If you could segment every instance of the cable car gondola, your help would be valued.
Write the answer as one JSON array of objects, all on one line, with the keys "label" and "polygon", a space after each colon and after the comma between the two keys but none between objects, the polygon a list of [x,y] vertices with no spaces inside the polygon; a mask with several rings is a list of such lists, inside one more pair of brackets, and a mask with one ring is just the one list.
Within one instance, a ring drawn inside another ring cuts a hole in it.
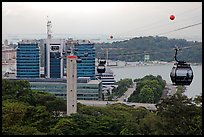
[{"label": "cable car gondola", "polygon": [[106,60],[105,59],[101,59],[99,62],[99,64],[101,64],[105,65],[106,64]]},{"label": "cable car gondola", "polygon": [[97,72],[100,73],[105,73],[106,69],[105,67],[106,61],[105,59],[101,59],[98,61],[99,63],[97,67]]},{"label": "cable car gondola", "polygon": [[103,64],[99,64],[97,67],[97,72],[100,73],[105,73],[106,69],[104,65]]},{"label": "cable car gondola", "polygon": [[78,56],[76,60],[77,63],[81,63],[82,61],[82,59]]},{"label": "cable car gondola", "polygon": [[174,86],[175,85],[190,85],[193,79],[193,70],[191,68],[190,64],[188,64],[184,61],[178,61],[176,57],[177,53],[177,49],[178,50],[176,47],[175,60],[177,61],[174,65],[172,69],[170,74],[171,80]]}]

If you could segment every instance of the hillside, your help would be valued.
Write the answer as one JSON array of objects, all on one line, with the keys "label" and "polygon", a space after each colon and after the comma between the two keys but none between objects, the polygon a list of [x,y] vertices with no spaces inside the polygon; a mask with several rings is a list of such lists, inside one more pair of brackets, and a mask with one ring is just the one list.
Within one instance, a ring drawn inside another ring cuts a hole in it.
[{"label": "hillside", "polygon": [[202,63],[202,42],[192,41],[188,41],[184,39],[170,39],[166,37],[157,37],[149,36],[147,37],[136,37],[129,40],[122,41],[118,42],[108,43],[97,44],[95,45],[97,58],[103,58],[105,57],[106,49],[107,47],[109,49],[108,56],[110,60],[118,60],[131,62],[134,61],[143,61],[144,59],[145,52],[149,54],[150,56],[150,61],[174,61],[174,58],[175,50],[172,49],[175,48],[175,45],[180,48],[187,47],[179,51],[177,56],[178,60],[183,60],[189,62],[198,63]]}]

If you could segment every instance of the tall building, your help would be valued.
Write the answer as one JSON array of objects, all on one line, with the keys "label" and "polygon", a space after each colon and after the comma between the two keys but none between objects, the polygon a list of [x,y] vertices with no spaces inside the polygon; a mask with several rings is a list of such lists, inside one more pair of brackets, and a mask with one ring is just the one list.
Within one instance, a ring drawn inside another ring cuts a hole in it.
[{"label": "tall building", "polygon": [[35,40],[23,40],[20,42],[18,42],[17,53],[16,62],[17,69],[17,73],[16,77],[19,78],[39,78],[40,76],[40,52],[38,44],[39,43]]},{"label": "tall building", "polygon": [[44,69],[45,77],[48,78],[63,78],[64,71],[63,58],[61,58],[62,56],[63,51],[64,41],[63,39],[45,39],[44,46]]},{"label": "tall building", "polygon": [[61,58],[63,54],[62,55],[65,42],[65,40],[61,39],[52,39],[52,29],[51,31],[52,26],[51,21],[48,20],[47,25],[47,39],[44,40],[44,63],[43,61],[44,67],[44,74],[45,78],[63,78],[64,72],[63,58]]},{"label": "tall building", "polygon": [[95,79],[95,57],[96,57],[95,53],[95,49],[94,44],[90,43],[89,41],[87,42],[88,41],[84,41],[75,45],[76,53],[77,56],[82,59],[82,62],[81,63],[77,63],[77,76],[80,77],[90,77],[92,80]]}]

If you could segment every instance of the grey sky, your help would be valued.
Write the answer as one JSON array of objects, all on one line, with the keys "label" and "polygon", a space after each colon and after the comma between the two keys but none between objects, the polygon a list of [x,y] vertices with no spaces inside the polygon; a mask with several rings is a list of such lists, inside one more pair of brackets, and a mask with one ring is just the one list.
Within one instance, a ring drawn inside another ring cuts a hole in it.
[{"label": "grey sky", "polygon": [[[129,36],[131,37],[136,36],[153,36],[183,27],[202,22],[202,2],[131,2],[83,2],[45,2],[34,2],[2,2],[2,38],[5,39],[8,35],[27,34],[44,34],[46,37],[46,31],[47,15],[52,22],[52,26],[53,36],[60,34],[66,34],[75,35],[79,34],[83,35],[90,34],[94,37],[95,33],[97,38],[101,35],[118,37]],[[169,33],[162,35],[172,38],[184,38],[188,40],[193,40],[202,41],[202,24],[196,26],[175,32]],[[172,14],[176,16],[175,20],[171,21],[168,17]]]}]

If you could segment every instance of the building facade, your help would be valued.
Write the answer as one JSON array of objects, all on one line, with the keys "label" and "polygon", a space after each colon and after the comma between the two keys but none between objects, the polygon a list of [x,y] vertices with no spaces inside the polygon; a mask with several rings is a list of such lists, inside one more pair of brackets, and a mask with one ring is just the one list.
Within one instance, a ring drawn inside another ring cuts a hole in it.
[{"label": "building facade", "polygon": [[106,68],[106,69],[105,73],[100,74],[98,73],[96,74],[96,78],[102,81],[102,92],[104,96],[104,98],[105,98],[109,97],[105,95],[107,95],[112,94],[112,90],[118,86],[117,84],[116,86],[116,83],[113,72],[110,68]]},{"label": "building facade", "polygon": [[45,78],[63,78],[64,72],[63,58],[61,58],[63,54],[62,55],[63,51],[64,41],[63,39],[45,39],[44,46],[44,72]]},{"label": "building facade", "polygon": [[16,61],[17,74],[16,75],[17,78],[39,78],[40,76],[40,52],[38,44],[39,43],[35,40],[23,40],[20,42],[18,42],[17,52]]},{"label": "building facade", "polygon": [[7,64],[15,64],[16,62],[16,49],[11,48],[11,47],[4,45],[2,47],[2,65]]},{"label": "building facade", "polygon": [[77,99],[82,100],[102,100],[102,82],[99,80],[91,80],[90,78],[86,77],[79,77],[77,81]]},{"label": "building facade", "polygon": [[96,77],[102,81],[103,88],[104,87],[111,87],[112,85],[112,87],[116,86],[115,82],[116,83],[113,72],[110,68],[106,68],[106,69],[105,73],[100,74],[98,73],[97,72]]},{"label": "building facade", "polygon": [[[64,78],[54,78],[56,79],[50,78],[37,78],[33,79],[29,78],[10,78],[10,80],[28,80],[31,86],[32,91],[33,90],[37,90],[50,93],[56,95],[56,96],[64,99],[65,101],[67,98],[67,80]],[[90,78],[85,78],[85,80],[82,80],[81,78],[76,81],[78,81],[77,86],[77,100],[102,100],[102,86],[101,81],[97,80],[90,80]]]},{"label": "building facade", "polygon": [[82,59],[82,62],[81,63],[77,63],[77,76],[80,77],[90,77],[93,81],[95,78],[95,56],[96,58],[94,44],[87,42],[81,42],[83,43],[79,43],[75,45],[76,52],[75,53],[78,57]]}]

